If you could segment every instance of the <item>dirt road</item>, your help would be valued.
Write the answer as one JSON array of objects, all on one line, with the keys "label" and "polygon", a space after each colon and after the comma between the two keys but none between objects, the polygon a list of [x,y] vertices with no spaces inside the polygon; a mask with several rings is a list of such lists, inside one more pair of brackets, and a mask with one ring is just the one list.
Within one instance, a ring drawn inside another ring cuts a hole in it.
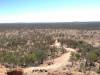
[{"label": "dirt road", "polygon": [[43,69],[48,70],[57,70],[57,69],[67,65],[69,61],[71,54],[71,52],[75,52],[75,50],[71,48],[65,48],[68,52],[59,57],[55,59],[54,60],[54,64],[47,66],[33,67],[31,67],[24,69],[24,72],[32,72],[34,70],[39,70]]}]

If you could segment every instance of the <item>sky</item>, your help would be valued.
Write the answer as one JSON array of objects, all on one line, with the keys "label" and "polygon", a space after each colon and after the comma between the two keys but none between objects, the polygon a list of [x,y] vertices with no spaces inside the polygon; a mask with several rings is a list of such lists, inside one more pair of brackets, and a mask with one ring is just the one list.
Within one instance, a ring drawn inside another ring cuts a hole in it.
[{"label": "sky", "polygon": [[5,23],[26,22],[26,23],[29,22],[67,22],[80,21],[84,22],[82,21],[100,21],[100,0],[0,0],[0,23]]}]

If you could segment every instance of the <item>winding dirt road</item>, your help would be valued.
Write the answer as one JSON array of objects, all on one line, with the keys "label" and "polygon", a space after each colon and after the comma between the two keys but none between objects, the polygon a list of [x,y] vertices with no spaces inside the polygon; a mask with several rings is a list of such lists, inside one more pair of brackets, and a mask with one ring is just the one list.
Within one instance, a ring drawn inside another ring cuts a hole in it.
[{"label": "winding dirt road", "polygon": [[39,70],[44,69],[49,71],[52,70],[54,71],[57,70],[57,69],[67,65],[69,61],[71,54],[71,52],[76,52],[74,49],[70,48],[65,48],[68,52],[59,57],[55,59],[54,60],[54,64],[47,66],[33,67],[31,67],[24,69],[24,73],[28,72],[32,72],[34,70]]}]

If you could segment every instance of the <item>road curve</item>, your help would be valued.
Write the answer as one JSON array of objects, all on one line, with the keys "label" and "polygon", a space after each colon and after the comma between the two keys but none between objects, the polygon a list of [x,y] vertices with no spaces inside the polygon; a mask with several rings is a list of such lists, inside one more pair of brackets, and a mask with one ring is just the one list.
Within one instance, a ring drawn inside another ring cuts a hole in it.
[{"label": "road curve", "polygon": [[61,66],[66,66],[68,64],[71,54],[71,52],[75,52],[75,50],[71,48],[65,48],[68,52],[63,54],[63,55],[55,59],[54,60],[54,64],[47,66],[33,67],[26,68],[24,69],[24,73],[28,72],[32,72],[34,70],[39,70],[43,69],[48,70],[58,70],[56,69],[63,67]]}]

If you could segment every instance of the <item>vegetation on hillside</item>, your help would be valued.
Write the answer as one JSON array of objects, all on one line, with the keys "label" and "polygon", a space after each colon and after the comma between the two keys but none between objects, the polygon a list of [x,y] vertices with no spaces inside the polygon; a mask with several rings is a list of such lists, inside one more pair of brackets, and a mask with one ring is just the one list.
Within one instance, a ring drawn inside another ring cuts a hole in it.
[{"label": "vegetation on hillside", "polygon": [[100,73],[100,47],[93,47],[92,45],[85,43],[87,42],[79,41],[72,41],[75,43],[71,44],[71,47],[75,48],[79,48],[78,51],[78,53],[72,53],[71,61],[75,62],[79,61],[77,62],[80,62],[80,71],[85,71],[83,72],[90,71],[95,71],[99,73]]},{"label": "vegetation on hillside", "polygon": [[[72,62],[80,62],[80,68],[79,70],[82,71],[90,70],[94,70],[99,73],[100,71],[100,67],[98,68],[94,68],[98,65],[96,64],[100,64],[100,47],[94,47],[95,42],[97,42],[99,43],[100,41],[98,41],[100,36],[100,32],[98,29],[97,31],[93,30],[82,30],[58,29],[36,29],[32,28],[34,29],[20,29],[0,31],[0,64],[4,64],[7,67],[25,66],[36,66],[42,64],[42,63],[50,58],[53,59],[61,55],[66,52],[66,51],[63,46],[68,47],[70,47],[75,49],[79,52],[77,54],[73,53],[72,54]],[[59,48],[57,48],[51,45],[55,44],[54,43],[56,39],[61,43],[61,47]],[[92,41],[92,43],[90,44],[86,43],[86,41]],[[81,61],[82,61],[84,62],[81,63]],[[81,40],[83,41],[80,41]]]}]

